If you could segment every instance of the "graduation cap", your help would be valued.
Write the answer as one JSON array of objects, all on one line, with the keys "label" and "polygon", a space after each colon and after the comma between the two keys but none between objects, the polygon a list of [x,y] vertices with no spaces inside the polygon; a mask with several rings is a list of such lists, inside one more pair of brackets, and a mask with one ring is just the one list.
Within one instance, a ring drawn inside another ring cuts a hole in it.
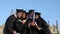
[{"label": "graduation cap", "polygon": [[23,12],[23,9],[16,9],[16,13]]},{"label": "graduation cap", "polygon": [[34,11],[35,10],[31,9],[30,8],[29,13],[34,12]]},{"label": "graduation cap", "polygon": [[41,13],[37,12],[35,12],[35,15],[41,15]]},{"label": "graduation cap", "polygon": [[35,11],[32,9],[28,10],[31,11]]},{"label": "graduation cap", "polygon": [[26,13],[26,11],[23,11],[23,13]]}]

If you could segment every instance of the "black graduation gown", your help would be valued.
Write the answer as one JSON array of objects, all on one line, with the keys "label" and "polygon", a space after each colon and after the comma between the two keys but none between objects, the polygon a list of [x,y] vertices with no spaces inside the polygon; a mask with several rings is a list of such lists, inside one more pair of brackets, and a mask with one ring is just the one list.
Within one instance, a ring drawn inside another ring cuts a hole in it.
[{"label": "black graduation gown", "polygon": [[[37,21],[35,18],[35,22],[36,22],[38,26],[42,28],[42,26],[41,22],[37,19]],[[43,29],[39,30],[37,29],[38,34],[45,34],[44,30]]]},{"label": "black graduation gown", "polygon": [[17,18],[13,15],[11,15],[11,17],[10,15],[6,21],[4,29],[4,34],[13,34],[14,28],[13,30],[13,25],[16,19]]},{"label": "black graduation gown", "polygon": [[25,23],[23,26],[22,22],[19,21],[19,19],[17,19],[14,24],[14,30],[18,33],[22,34],[26,34],[27,25]]},{"label": "black graduation gown", "polygon": [[28,27],[27,20],[28,19],[24,18],[21,20],[26,20],[26,22],[23,26],[22,34],[27,34],[27,29]]},{"label": "black graduation gown", "polygon": [[31,34],[38,34],[38,32],[36,28],[34,27],[36,26],[31,26]]},{"label": "black graduation gown", "polygon": [[[38,31],[41,32],[38,34],[42,34],[41,33],[44,34],[51,34],[49,27],[49,26],[46,21],[42,18],[40,16],[39,20],[40,24],[40,27],[42,27],[42,30]],[[44,32],[45,33],[43,33],[43,32]]]},{"label": "black graduation gown", "polygon": [[[28,26],[27,30],[27,34],[31,34],[31,27]],[[27,22],[27,25],[32,22],[32,19],[30,18],[28,18],[26,22]]]},{"label": "black graduation gown", "polygon": [[[34,27],[32,26],[30,27],[28,27],[27,32],[27,34],[37,34],[37,30],[36,29],[34,25]],[[34,20],[30,18],[29,18],[27,21],[27,23],[30,23]]]}]

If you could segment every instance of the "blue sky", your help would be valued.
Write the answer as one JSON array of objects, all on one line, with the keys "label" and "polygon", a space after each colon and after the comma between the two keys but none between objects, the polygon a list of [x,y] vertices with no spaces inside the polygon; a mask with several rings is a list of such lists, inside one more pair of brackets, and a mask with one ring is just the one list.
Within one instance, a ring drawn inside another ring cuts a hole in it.
[{"label": "blue sky", "polygon": [[[43,13],[41,14],[42,18],[44,18],[47,22],[50,21],[50,25],[55,24],[56,24],[56,20],[58,20],[58,24],[60,24],[60,14],[59,16],[60,12],[60,0],[0,0],[0,26],[5,23],[6,20],[11,13],[12,8],[15,13],[15,9],[19,8],[20,9],[25,9],[27,11],[30,9],[35,9],[35,11]],[[59,26],[60,28],[60,25]]]}]

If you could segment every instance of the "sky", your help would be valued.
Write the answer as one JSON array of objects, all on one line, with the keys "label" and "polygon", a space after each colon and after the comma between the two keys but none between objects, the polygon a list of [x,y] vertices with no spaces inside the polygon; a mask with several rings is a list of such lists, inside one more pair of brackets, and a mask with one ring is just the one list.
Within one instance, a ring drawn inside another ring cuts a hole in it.
[{"label": "sky", "polygon": [[41,13],[41,17],[47,22],[50,21],[50,25],[54,24],[55,25],[56,24],[56,20],[58,20],[58,26],[60,27],[59,23],[60,25],[60,0],[0,0],[0,26],[4,24],[5,23],[7,18],[10,16],[11,12],[12,9],[14,13],[16,9],[23,9],[27,11],[30,9],[34,9],[36,12],[40,12]]}]

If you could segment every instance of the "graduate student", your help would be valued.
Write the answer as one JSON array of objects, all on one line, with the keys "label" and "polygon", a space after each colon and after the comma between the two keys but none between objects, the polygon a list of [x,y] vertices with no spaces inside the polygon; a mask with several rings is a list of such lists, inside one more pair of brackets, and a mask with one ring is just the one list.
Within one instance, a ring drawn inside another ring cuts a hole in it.
[{"label": "graduate student", "polygon": [[38,28],[38,34],[51,34],[50,29],[49,31],[49,27],[46,21],[41,17],[41,13],[37,12],[35,12],[35,20],[38,25],[41,29],[39,30]]},{"label": "graduate student", "polygon": [[4,29],[4,34],[16,34],[17,33],[13,27],[16,20],[17,19],[21,18],[22,17],[22,13],[23,9],[16,9],[16,14],[11,15],[7,18]]},{"label": "graduate student", "polygon": [[26,17],[27,19],[26,11],[23,11],[22,17],[16,20],[16,22],[14,24],[14,29],[20,34],[26,34],[27,25],[26,21],[27,21]]}]

